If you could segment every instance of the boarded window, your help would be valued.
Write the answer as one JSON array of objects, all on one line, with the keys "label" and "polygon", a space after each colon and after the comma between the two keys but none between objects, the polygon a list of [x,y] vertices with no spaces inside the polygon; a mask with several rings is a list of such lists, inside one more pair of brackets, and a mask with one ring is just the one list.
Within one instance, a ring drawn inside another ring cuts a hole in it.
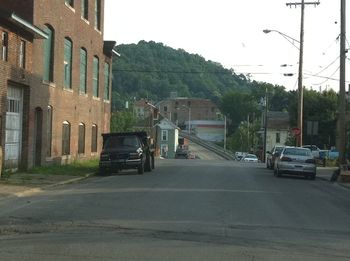
[{"label": "boarded window", "polygon": [[65,37],[64,46],[64,87],[70,89],[72,88],[72,83],[71,79],[72,73],[72,43],[70,39],[66,38]]},{"label": "boarded window", "polygon": [[94,56],[93,61],[93,96],[95,97],[99,97],[99,61],[98,57]]},{"label": "boarded window", "polygon": [[81,0],[81,17],[82,17],[87,20],[88,20],[88,0]]},{"label": "boarded window", "polygon": [[80,93],[82,93],[86,94],[87,90],[87,53],[85,49],[83,48],[81,48],[80,51]]},{"label": "boarded window", "polygon": [[109,100],[110,98],[110,65],[107,63],[105,63],[104,72],[104,100]]},{"label": "boarded window", "polygon": [[2,47],[1,54],[1,58],[3,61],[7,61],[8,59],[8,33],[6,32],[2,32],[2,44],[1,49]]},{"label": "boarded window", "polygon": [[78,135],[79,135],[78,140],[78,153],[80,154],[84,154],[85,152],[85,125],[82,123],[79,124]]},{"label": "boarded window", "polygon": [[47,129],[46,127],[47,133],[47,148],[46,155],[47,157],[51,157],[52,139],[52,130],[53,110],[51,106],[48,106],[47,109]]},{"label": "boarded window", "polygon": [[101,29],[101,1],[99,0],[95,0],[95,28],[100,31]]},{"label": "boarded window", "polygon": [[62,123],[62,155],[69,155],[70,153],[70,123],[66,121]]},{"label": "boarded window", "polygon": [[53,77],[54,65],[54,33],[53,29],[48,26],[45,25],[44,28],[45,33],[48,35],[48,39],[44,39],[44,61],[43,80],[47,82],[52,82],[54,81]]},{"label": "boarded window", "polygon": [[19,52],[19,67],[24,68],[25,68],[26,58],[26,42],[23,40],[20,41]]},{"label": "boarded window", "polygon": [[95,125],[92,125],[92,133],[91,140],[92,138],[91,143],[91,152],[97,152],[97,140],[98,130],[97,125],[93,124]]}]

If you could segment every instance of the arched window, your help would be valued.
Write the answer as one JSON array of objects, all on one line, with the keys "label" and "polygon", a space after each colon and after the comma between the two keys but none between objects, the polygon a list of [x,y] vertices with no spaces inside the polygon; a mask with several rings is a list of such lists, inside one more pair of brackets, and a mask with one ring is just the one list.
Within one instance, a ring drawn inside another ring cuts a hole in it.
[{"label": "arched window", "polygon": [[96,56],[94,56],[93,59],[93,91],[92,95],[95,97],[99,97],[99,58]]},{"label": "arched window", "polygon": [[97,152],[97,143],[98,129],[96,124],[93,124],[92,127],[92,134],[91,139],[92,137],[91,144],[91,152]]},{"label": "arched window", "polygon": [[64,87],[70,89],[72,88],[72,56],[73,44],[71,40],[69,38],[65,38],[64,41]]},{"label": "arched window", "polygon": [[62,125],[62,155],[69,155],[70,153],[70,136],[71,134],[70,123],[66,121],[64,121]]},{"label": "arched window", "polygon": [[85,152],[85,124],[81,123],[79,123],[78,132],[79,137],[78,138],[78,154],[84,154]]},{"label": "arched window", "polygon": [[47,82],[53,82],[54,80],[54,45],[55,33],[53,28],[49,25],[44,25],[44,30],[47,34],[49,38],[44,40],[44,59],[43,63],[44,65],[43,80]]},{"label": "arched window", "polygon": [[80,93],[86,94],[87,90],[87,51],[83,48],[81,48],[80,51]]}]

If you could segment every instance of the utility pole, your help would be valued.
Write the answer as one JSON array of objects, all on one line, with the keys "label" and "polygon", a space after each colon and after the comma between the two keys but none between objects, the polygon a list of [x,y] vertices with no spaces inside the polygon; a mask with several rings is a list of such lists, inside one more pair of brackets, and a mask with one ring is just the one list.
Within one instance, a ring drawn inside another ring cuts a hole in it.
[{"label": "utility pole", "polygon": [[305,5],[314,5],[316,6],[320,4],[320,2],[306,2],[303,0],[301,2],[287,3],[285,4],[290,7],[295,6],[295,7],[300,6],[301,6],[301,19],[300,30],[300,34],[299,61],[298,82],[298,106],[297,123],[297,127],[298,127],[300,131],[300,135],[297,139],[297,146],[302,146],[303,144],[303,60],[304,28],[304,15]]},{"label": "utility pole", "polygon": [[338,128],[339,142],[339,154],[340,152],[339,163],[342,164],[346,164],[346,116],[345,118],[346,110],[345,87],[345,69],[346,53],[347,51],[345,46],[346,44],[346,0],[341,0],[341,22],[340,45],[340,75],[339,98],[340,99],[339,106],[339,117],[338,124],[339,130]]}]

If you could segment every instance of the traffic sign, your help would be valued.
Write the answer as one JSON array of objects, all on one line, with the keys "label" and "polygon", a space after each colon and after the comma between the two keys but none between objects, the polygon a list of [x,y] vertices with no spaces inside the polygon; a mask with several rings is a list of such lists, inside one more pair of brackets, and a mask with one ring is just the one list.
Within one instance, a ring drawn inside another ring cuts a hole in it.
[{"label": "traffic sign", "polygon": [[292,128],[291,130],[294,136],[300,136],[301,132],[300,128],[296,127]]}]

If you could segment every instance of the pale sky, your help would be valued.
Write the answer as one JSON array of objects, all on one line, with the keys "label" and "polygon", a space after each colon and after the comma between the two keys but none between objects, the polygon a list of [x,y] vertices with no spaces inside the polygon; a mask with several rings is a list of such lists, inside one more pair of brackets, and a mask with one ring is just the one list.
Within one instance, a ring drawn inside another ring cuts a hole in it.
[{"label": "pale sky", "polygon": [[[283,85],[289,90],[297,90],[297,82],[299,51],[278,32],[263,33],[264,29],[276,30],[298,40],[300,36],[300,7],[286,7],[286,2],[301,2],[301,0],[286,1],[282,0],[159,0],[105,0],[105,21],[104,36],[105,40],[115,40],[119,44],[137,43],[141,40],[160,42],[167,46],[177,49],[181,48],[190,53],[202,55],[206,60],[211,60],[221,64],[226,68],[233,68],[236,73],[242,73],[254,80]],[[304,79],[303,84],[309,89],[332,88],[339,91],[339,81],[327,79],[327,77],[339,79],[339,42],[337,38],[340,32],[340,0],[320,0],[320,4],[316,7],[308,4],[305,9]],[[283,73],[295,73],[287,78]],[[349,65],[347,61],[347,71],[350,71]],[[280,66],[287,63],[287,67]]]}]

